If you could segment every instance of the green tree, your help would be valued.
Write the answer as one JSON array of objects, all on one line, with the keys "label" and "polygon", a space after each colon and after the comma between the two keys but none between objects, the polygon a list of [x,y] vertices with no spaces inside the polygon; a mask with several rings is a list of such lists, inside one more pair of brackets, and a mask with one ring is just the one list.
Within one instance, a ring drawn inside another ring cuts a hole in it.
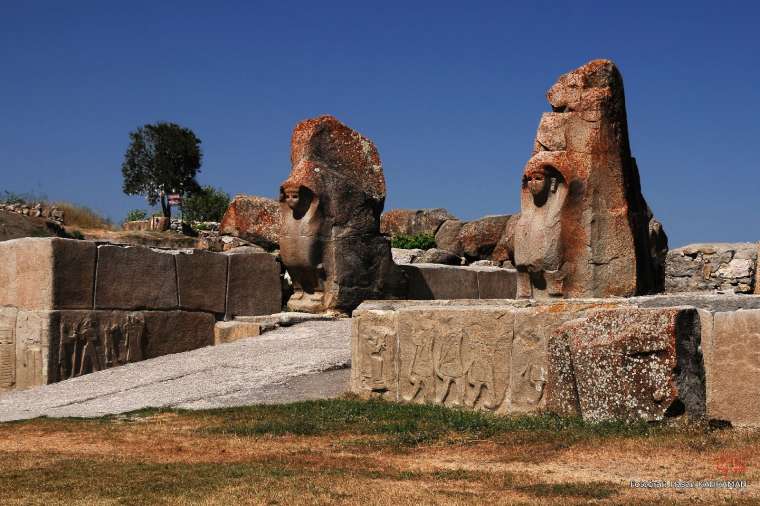
[{"label": "green tree", "polygon": [[229,205],[231,199],[229,194],[220,189],[217,189],[211,186],[204,186],[201,191],[197,192],[184,200],[182,209],[183,213],[183,221],[212,221],[217,222],[221,220]]},{"label": "green tree", "polygon": [[171,209],[167,202],[167,194],[178,193],[182,195],[191,195],[201,189],[195,178],[200,169],[202,159],[201,142],[191,130],[173,123],[159,122],[141,127],[129,134],[131,142],[125,154],[122,168],[124,193],[128,195],[144,195],[150,205],[160,204],[164,216],[171,217]]}]

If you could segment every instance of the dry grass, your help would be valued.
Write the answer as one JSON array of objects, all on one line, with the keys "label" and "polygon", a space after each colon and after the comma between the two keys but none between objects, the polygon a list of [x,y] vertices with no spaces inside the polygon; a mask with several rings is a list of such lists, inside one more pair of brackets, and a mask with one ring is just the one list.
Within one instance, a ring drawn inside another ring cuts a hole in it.
[{"label": "dry grass", "polygon": [[104,217],[88,207],[67,202],[56,202],[51,205],[56,207],[64,211],[64,226],[71,227],[82,230],[94,229],[114,230],[114,224],[108,218]]},{"label": "dry grass", "polygon": [[[760,432],[732,430],[712,431],[705,427],[690,428],[584,424],[580,421],[547,417],[518,417],[505,419],[444,409],[349,400],[196,412],[147,411],[95,420],[63,419],[0,424],[0,496],[2,504],[336,504],[424,505],[429,504],[653,504],[758,504],[760,493],[756,487]],[[629,488],[630,479],[702,480],[722,478],[725,471],[731,478],[748,480],[749,488],[742,490],[641,490]],[[726,462],[741,462],[743,469],[722,466]]]}]

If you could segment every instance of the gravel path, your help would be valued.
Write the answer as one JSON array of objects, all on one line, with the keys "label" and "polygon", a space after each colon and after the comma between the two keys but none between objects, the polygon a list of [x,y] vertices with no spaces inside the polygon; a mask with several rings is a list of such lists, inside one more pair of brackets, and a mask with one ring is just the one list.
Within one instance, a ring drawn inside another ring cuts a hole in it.
[{"label": "gravel path", "polygon": [[259,403],[275,403],[336,396],[348,390],[350,359],[350,320],[306,322],[235,342],[147,360],[32,389],[0,394],[0,422],[41,416],[60,417],[68,416],[92,417],[125,412],[147,407],[173,407],[195,409],[235,406]]}]

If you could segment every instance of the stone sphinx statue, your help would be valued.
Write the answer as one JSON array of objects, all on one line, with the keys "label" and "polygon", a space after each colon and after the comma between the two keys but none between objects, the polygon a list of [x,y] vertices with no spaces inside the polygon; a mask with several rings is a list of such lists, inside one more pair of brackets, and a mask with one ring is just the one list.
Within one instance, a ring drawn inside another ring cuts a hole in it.
[{"label": "stone sphinx statue", "polygon": [[520,215],[514,227],[511,248],[518,274],[518,298],[631,296],[661,291],[664,284],[663,258],[667,251],[667,238],[652,214],[642,194],[638,169],[630,150],[622,77],[614,63],[608,60],[595,60],[561,76],[546,94],[552,110],[543,114],[536,134],[533,152],[523,172]]},{"label": "stone sphinx statue", "polygon": [[300,122],[294,130],[291,145],[291,173],[280,189],[281,220],[280,243],[280,256],[293,282],[295,291],[287,305],[293,311],[316,312],[330,311],[349,313],[363,301],[369,299],[399,298],[405,294],[405,279],[402,272],[392,261],[389,239],[380,233],[380,220],[386,193],[384,174],[377,149],[371,141],[331,116],[323,116]]},{"label": "stone sphinx statue", "polygon": [[[323,310],[324,284],[325,275],[322,259],[322,241],[320,235],[323,219],[320,207],[320,199],[315,184],[305,180],[299,181],[295,178],[290,178],[280,187],[281,225],[280,236],[281,259],[286,266],[294,286],[294,293],[287,304],[292,311],[309,312],[319,312]],[[303,170],[295,170],[296,174],[307,172]]]},{"label": "stone sphinx statue", "polygon": [[561,266],[563,262],[561,240],[561,212],[566,200],[568,191],[565,179],[557,169],[549,165],[529,165],[524,174],[521,187],[521,212],[515,227],[515,262],[518,266],[518,297],[528,297],[539,296],[538,291],[550,297],[562,297],[563,289]]}]

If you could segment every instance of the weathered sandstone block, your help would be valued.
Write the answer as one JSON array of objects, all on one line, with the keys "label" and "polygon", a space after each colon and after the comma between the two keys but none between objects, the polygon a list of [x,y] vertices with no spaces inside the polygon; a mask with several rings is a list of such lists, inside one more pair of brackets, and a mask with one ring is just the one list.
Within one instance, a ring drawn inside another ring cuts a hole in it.
[{"label": "weathered sandstone block", "polygon": [[392,236],[401,235],[410,235],[427,234],[435,236],[438,230],[443,223],[448,220],[454,220],[457,218],[443,208],[437,208],[435,209],[395,209],[387,211],[381,215],[380,228],[381,233]]},{"label": "weathered sandstone block", "polygon": [[180,309],[210,312],[220,314],[225,314],[228,259],[227,255],[197,250],[192,250],[188,252],[181,252],[175,256],[176,263],[179,305]]},{"label": "weathered sandstone block", "polygon": [[390,400],[433,403],[506,413],[536,411],[544,406],[544,387],[547,381],[547,336],[566,321],[602,304],[594,302],[565,303],[561,309],[548,307],[530,307],[530,303],[512,300],[490,301],[441,301],[392,301],[363,303],[353,314],[352,363],[352,390],[361,395],[378,395]]},{"label": "weathered sandstone block", "polygon": [[178,305],[177,276],[174,255],[155,251],[144,247],[126,247],[107,245],[98,246],[97,270],[95,288],[95,309],[176,309]]},{"label": "weathered sandstone block", "polygon": [[229,258],[226,303],[226,319],[230,320],[236,316],[251,316],[271,314],[280,312],[282,304],[282,288],[280,278],[281,267],[273,255],[266,253],[237,253],[233,251],[226,254]]},{"label": "weathered sandstone block", "polygon": [[248,337],[257,336],[261,334],[261,324],[253,322],[239,321],[222,321],[216,323],[214,329],[214,344],[216,345],[233,342]]},{"label": "weathered sandstone block", "polygon": [[661,256],[666,239],[659,223],[655,223],[641,192],[638,170],[629,148],[622,78],[612,61],[596,60],[560,77],[546,94],[554,112],[543,114],[536,138],[533,155],[526,165],[522,181],[521,212],[514,229],[514,251],[515,265],[520,273],[519,296],[528,298],[629,296],[662,290]]},{"label": "weathered sandstone block", "polygon": [[215,318],[209,313],[175,311],[103,311],[81,310],[46,311],[19,311],[14,315],[15,309],[3,308],[0,313],[0,388],[22,389],[63,380],[121,365],[171,353],[178,353],[213,344]]},{"label": "weathered sandstone block", "polygon": [[706,364],[708,372],[707,393],[708,402],[707,409],[710,418],[729,421],[734,425],[743,426],[760,426],[760,353],[760,309],[729,312],[716,312],[712,321],[710,359]]},{"label": "weathered sandstone block", "polygon": [[92,307],[96,248],[93,242],[56,238],[26,238],[0,242],[0,301],[0,305],[11,305],[19,308],[32,310],[51,309],[75,309]]},{"label": "weathered sandstone block", "polygon": [[293,281],[295,292],[287,305],[293,311],[316,312],[327,310],[350,311],[365,299],[382,299],[403,292],[403,276],[392,260],[389,240],[380,234],[380,218],[386,194],[385,181],[378,152],[372,142],[329,115],[300,122],[294,130],[291,145],[292,172],[280,189],[281,216],[280,247],[281,258]]},{"label": "weathered sandstone block", "polygon": [[653,421],[686,413],[694,419],[705,416],[705,395],[704,370],[700,346],[700,325],[696,310],[683,308],[641,309],[626,308],[594,311],[584,318],[572,321],[561,326],[551,338],[547,395],[549,409],[565,414],[580,414],[587,420],[635,419]]},{"label": "weathered sandstone block", "polygon": [[493,267],[483,266],[471,266],[470,269],[475,269],[477,273],[478,295],[478,299],[510,299],[515,298],[516,292],[517,274],[516,270]]},{"label": "weathered sandstone block", "polygon": [[281,218],[280,213],[280,207],[277,201],[263,197],[243,195],[236,195],[234,199],[230,204],[220,224],[220,234],[238,237],[269,250],[277,249],[279,242],[279,230]]}]

